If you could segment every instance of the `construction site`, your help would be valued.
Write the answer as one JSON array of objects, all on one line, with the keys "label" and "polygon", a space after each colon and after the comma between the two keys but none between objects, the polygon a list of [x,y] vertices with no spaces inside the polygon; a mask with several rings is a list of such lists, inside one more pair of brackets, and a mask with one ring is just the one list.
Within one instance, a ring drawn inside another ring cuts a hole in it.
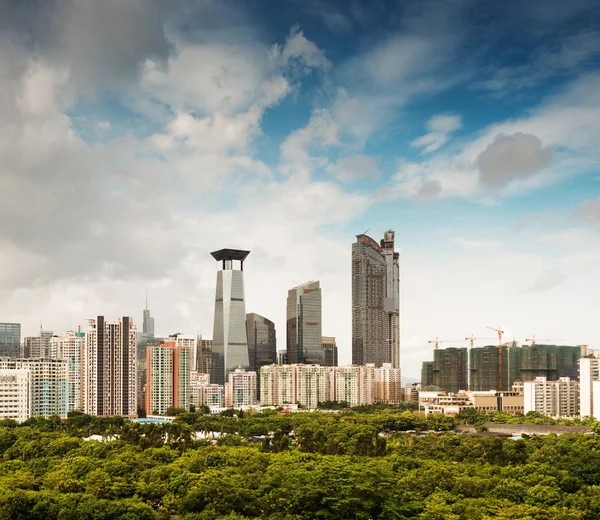
[{"label": "construction site", "polygon": [[[537,342],[534,336],[525,340],[528,344],[520,345],[516,341],[502,342],[504,330],[488,327],[497,333],[497,344],[475,347],[473,343],[477,340],[485,340],[493,338],[475,338],[471,335],[463,340],[430,340],[429,344],[434,344],[433,361],[424,361],[422,365],[421,380],[421,388],[456,393],[461,390],[480,391],[510,391],[514,383],[532,381],[541,376],[552,382],[561,377],[569,377],[577,381],[579,377],[578,360],[590,354],[586,345],[571,346]],[[467,347],[440,347],[444,343],[455,343],[460,341],[467,342]],[[538,340],[544,342],[550,339]]]}]

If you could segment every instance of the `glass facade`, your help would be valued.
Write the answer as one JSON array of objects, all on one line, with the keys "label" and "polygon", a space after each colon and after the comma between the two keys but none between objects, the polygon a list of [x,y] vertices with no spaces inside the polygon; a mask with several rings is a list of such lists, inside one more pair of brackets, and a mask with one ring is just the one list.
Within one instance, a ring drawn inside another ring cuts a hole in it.
[{"label": "glass facade", "polygon": [[319,281],[312,281],[294,288],[288,291],[287,308],[287,361],[291,364],[324,364],[325,358],[322,343],[322,302],[320,285]]},{"label": "glass facade", "polygon": [[0,357],[4,357],[17,358],[21,357],[21,325],[17,323],[0,323]]},{"label": "glass facade", "polygon": [[275,326],[273,322],[255,313],[248,313],[246,319],[248,343],[249,364],[250,370],[257,372],[257,390],[258,398],[260,398],[260,367],[270,365],[276,363],[277,359],[276,336]]}]

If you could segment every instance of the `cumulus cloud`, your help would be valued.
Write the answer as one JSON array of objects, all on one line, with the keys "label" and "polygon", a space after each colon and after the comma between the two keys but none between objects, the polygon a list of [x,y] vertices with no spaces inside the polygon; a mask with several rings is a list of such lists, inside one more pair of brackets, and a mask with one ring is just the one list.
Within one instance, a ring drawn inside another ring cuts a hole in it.
[{"label": "cumulus cloud", "polygon": [[328,166],[327,170],[329,174],[344,182],[351,182],[362,178],[379,179],[381,175],[376,159],[372,157],[364,155],[345,157],[340,158],[336,163]]},{"label": "cumulus cloud", "polygon": [[486,187],[498,187],[512,179],[533,174],[549,165],[553,157],[553,149],[543,146],[542,142],[537,136],[521,133],[516,133],[511,135],[498,135],[491,144],[486,147],[479,155],[476,161],[479,172],[481,184]]},{"label": "cumulus cloud", "polygon": [[556,268],[552,270],[544,271],[536,281],[530,286],[524,292],[545,292],[550,290],[554,288],[564,282],[567,278],[569,277]]}]

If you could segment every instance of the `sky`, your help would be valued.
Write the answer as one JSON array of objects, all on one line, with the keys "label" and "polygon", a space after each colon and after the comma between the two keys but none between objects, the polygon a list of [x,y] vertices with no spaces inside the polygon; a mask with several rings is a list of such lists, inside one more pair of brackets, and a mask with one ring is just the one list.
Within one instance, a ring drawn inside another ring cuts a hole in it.
[{"label": "sky", "polygon": [[594,0],[497,1],[479,0],[366,1],[106,0],[56,0],[45,2],[5,0],[0,9],[0,322],[21,322],[23,335],[34,335],[41,325],[60,334],[96,315],[133,316],[140,328],[147,289],[158,336],[178,332],[212,337],[217,264],[209,252],[227,247],[251,250],[244,266],[247,309],[275,321],[279,348],[285,348],[285,306],[288,289],[313,279],[322,282],[324,335],[337,337],[341,364],[351,361],[351,244],[361,232],[379,240],[387,229],[395,230],[401,270],[401,364],[405,377],[419,378],[421,361],[433,358],[431,340],[439,337],[442,346],[465,346],[464,337],[474,335],[476,345],[495,343],[495,332],[485,327],[503,328],[507,340],[536,337],[554,343],[600,345],[600,4]]}]

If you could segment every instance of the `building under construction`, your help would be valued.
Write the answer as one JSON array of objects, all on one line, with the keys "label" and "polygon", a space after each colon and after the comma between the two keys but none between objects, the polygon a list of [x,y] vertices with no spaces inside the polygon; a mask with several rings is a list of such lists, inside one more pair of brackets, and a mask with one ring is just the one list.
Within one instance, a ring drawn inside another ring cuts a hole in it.
[{"label": "building under construction", "polygon": [[495,346],[476,347],[470,350],[470,390],[475,391],[487,391],[491,390],[504,391],[510,391],[515,380],[520,380],[521,354],[521,348],[512,343],[508,344],[503,344],[501,347]]},{"label": "building under construction", "polygon": [[434,385],[434,377],[433,373],[434,363],[433,361],[425,361],[422,363],[421,378],[421,389],[426,389],[424,388],[430,387]]},{"label": "building under construction", "polygon": [[578,346],[565,346],[553,345],[534,344],[522,346],[521,358],[521,371],[520,375],[522,381],[534,381],[536,377],[546,377],[548,381],[555,381],[562,377],[569,377],[574,380],[578,380],[579,376],[578,367],[578,362],[581,356],[581,348]]},{"label": "building under construction", "polygon": [[452,347],[450,348],[438,349],[434,350],[433,375],[433,385],[442,389],[447,392],[456,393],[460,390],[468,390],[468,352],[467,348],[456,348]]}]

